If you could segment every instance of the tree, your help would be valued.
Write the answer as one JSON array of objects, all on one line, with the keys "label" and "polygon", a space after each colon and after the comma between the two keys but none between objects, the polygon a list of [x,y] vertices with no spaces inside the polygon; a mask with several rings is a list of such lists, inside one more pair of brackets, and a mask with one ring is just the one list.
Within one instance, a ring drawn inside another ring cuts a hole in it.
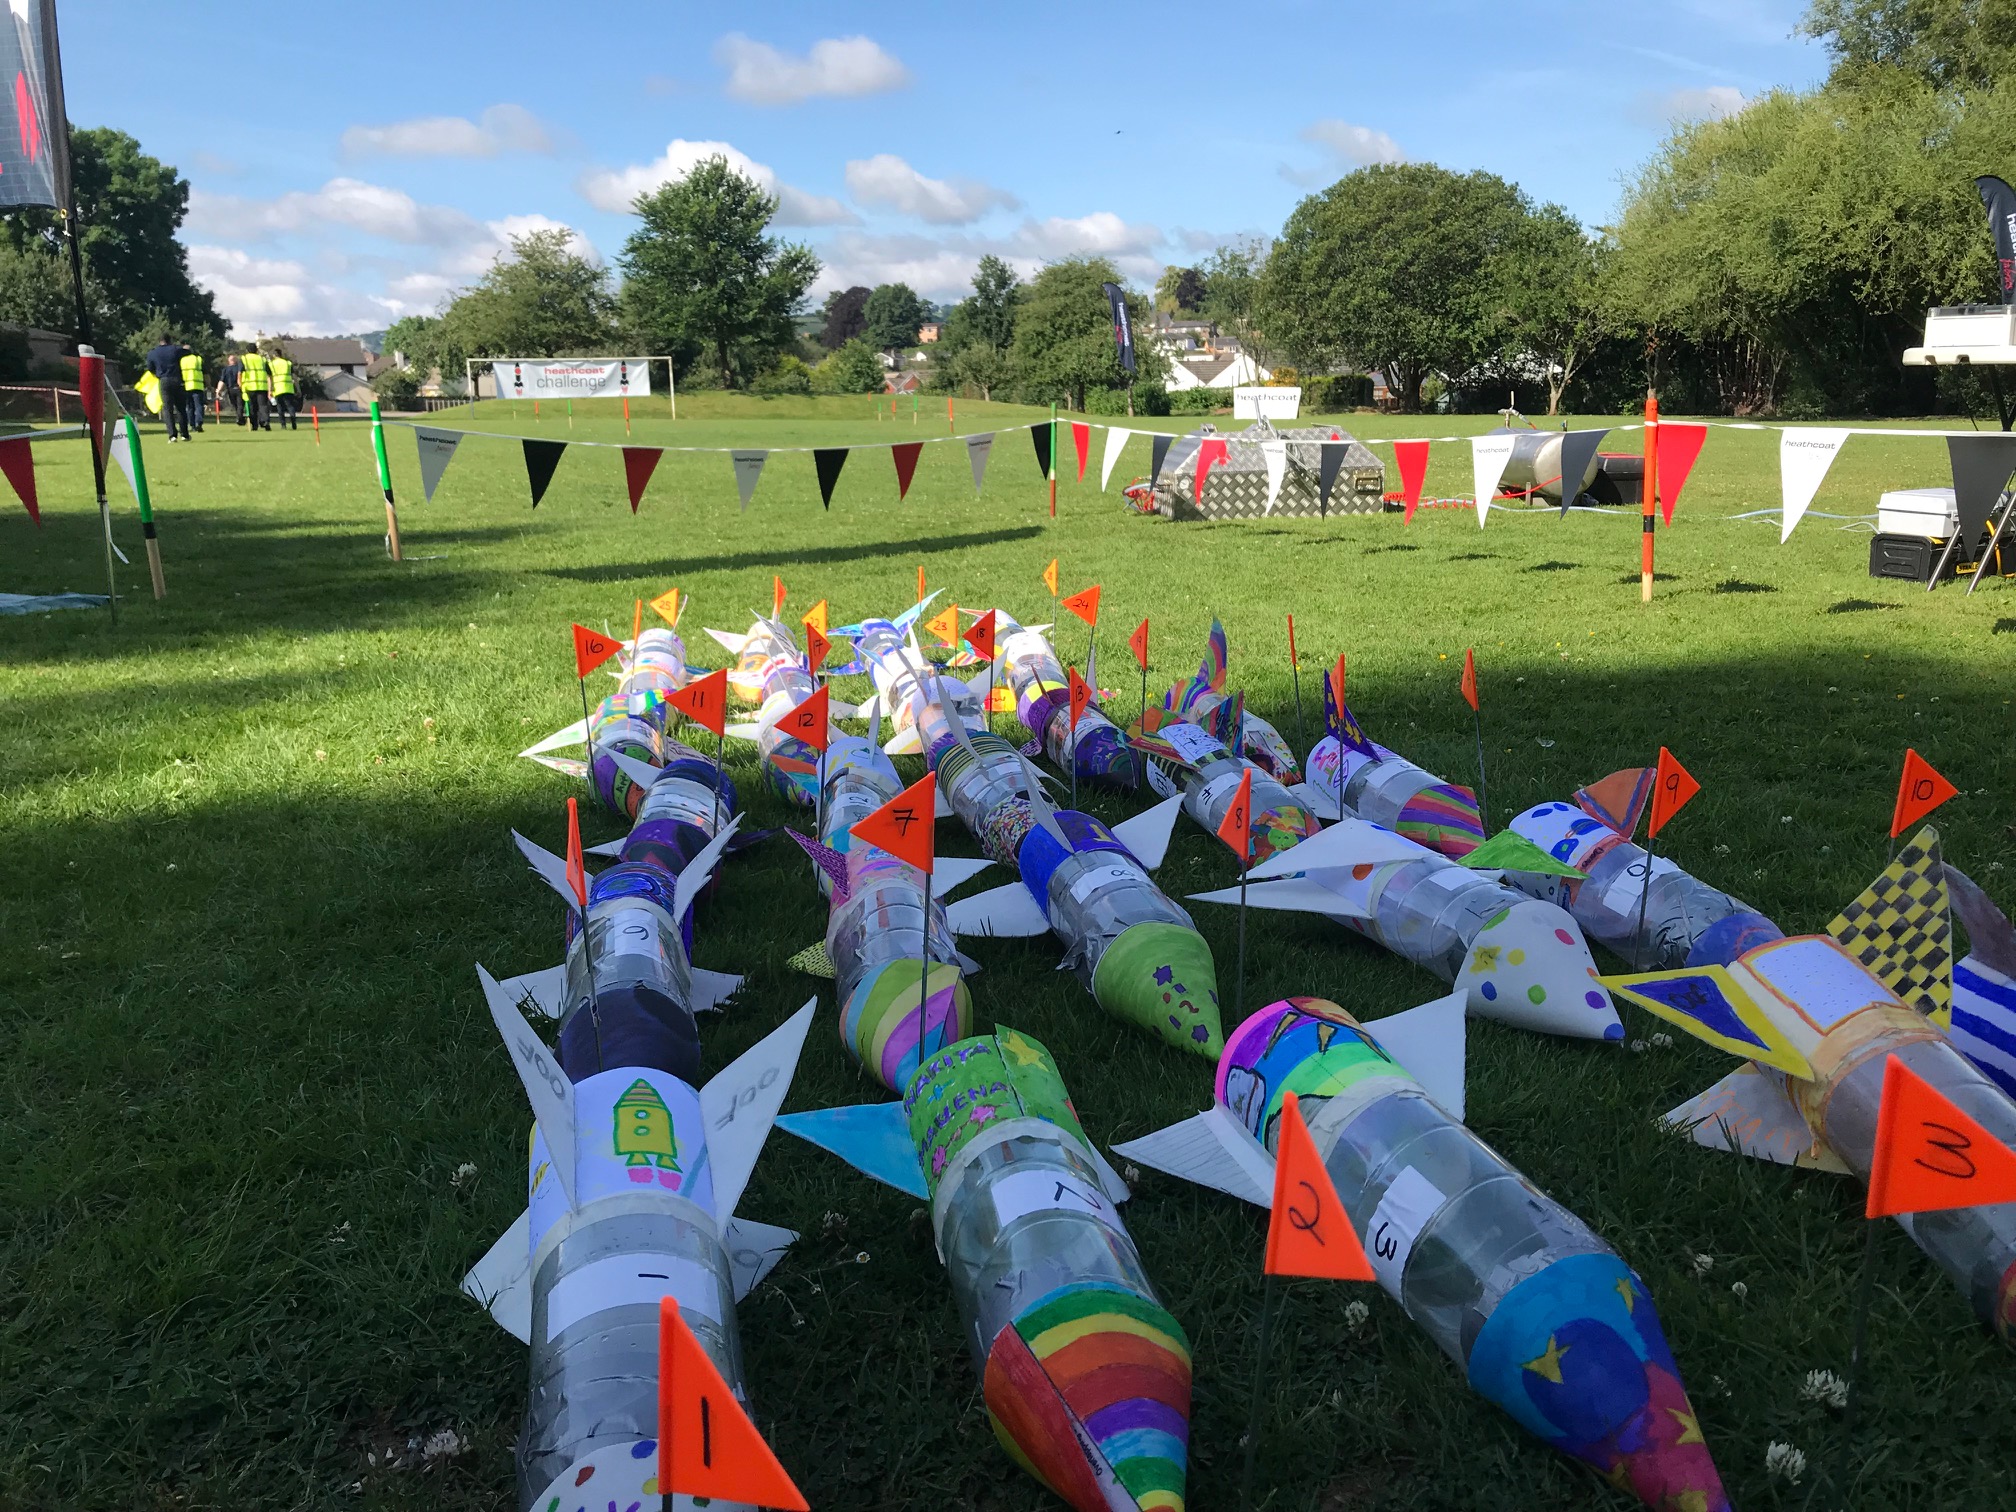
[{"label": "tree", "polygon": [[1265,352],[1265,338],[1258,321],[1260,277],[1268,256],[1268,243],[1258,240],[1218,247],[1200,270],[1205,291],[1198,310],[1238,344],[1259,365]]},{"label": "tree", "polygon": [[1261,280],[1258,311],[1260,327],[1304,369],[1343,359],[1364,368],[1381,368],[1404,409],[1420,408],[1422,382],[1433,372],[1456,377],[1493,354],[1492,264],[1515,237],[1527,216],[1527,203],[1516,187],[1488,173],[1457,174],[1430,164],[1377,165],[1356,171],[1296,207],[1269,256]]},{"label": "tree", "polygon": [[[225,328],[211,296],[190,278],[186,251],[175,235],[187,214],[189,185],[175,170],[141,151],[138,141],[122,131],[98,128],[72,131],[72,173],[78,204],[86,299],[98,348],[136,365],[145,348],[136,346],[142,328],[156,312],[179,337],[221,339]],[[75,328],[75,312],[59,218],[52,209],[23,207],[0,215],[0,241],[13,256],[0,256],[0,312],[7,318],[65,331]]]},{"label": "tree", "polygon": [[510,253],[500,254],[477,284],[459,294],[444,311],[438,340],[467,356],[559,356],[606,352],[615,341],[616,302],[601,264],[572,249],[572,232],[564,229],[537,230],[512,239]]},{"label": "tree", "polygon": [[864,338],[856,337],[840,347],[814,369],[811,382],[815,391],[838,394],[873,393],[883,388],[885,370],[875,348]]},{"label": "tree", "polygon": [[1156,286],[1155,308],[1172,314],[1195,315],[1202,311],[1208,292],[1207,276],[1198,268],[1173,266],[1165,269]]},{"label": "tree", "polygon": [[639,196],[634,208],[644,224],[626,241],[620,260],[625,276],[624,303],[631,326],[659,349],[689,363],[703,351],[710,354],[725,387],[734,387],[738,376],[765,372],[795,341],[792,321],[820,268],[815,256],[804,246],[784,243],[766,234],[779,200],[717,156],[700,163],[683,179]]},{"label": "tree", "polygon": [[872,292],[867,287],[856,285],[829,295],[824,305],[825,324],[820,335],[820,344],[830,351],[837,350],[848,341],[863,334],[866,328],[862,310]]},{"label": "tree", "polygon": [[[1038,402],[1055,399],[1082,411],[1088,388],[1122,389],[1129,381],[1117,358],[1110,305],[1101,285],[1121,280],[1110,261],[1096,257],[1073,257],[1046,266],[1030,284],[1018,308],[1010,356],[1025,396]],[[1139,382],[1159,382],[1165,371],[1160,353],[1136,343]],[[1145,301],[1130,293],[1127,297],[1131,317],[1138,323],[1145,313]]]},{"label": "tree", "polygon": [[1615,326],[1600,283],[1609,251],[1602,242],[1592,239],[1561,206],[1549,204],[1530,215],[1498,262],[1500,320],[1507,344],[1522,357],[1538,358],[1545,371],[1549,399],[1547,415],[1557,415],[1567,386]]},{"label": "tree", "polygon": [[875,348],[895,354],[916,344],[921,326],[929,312],[920,297],[904,283],[880,285],[870,294],[863,310],[866,338]]},{"label": "tree", "polygon": [[1877,77],[1884,71],[1901,70],[1939,88],[1974,89],[1997,82],[2016,71],[2016,0],[1813,0],[1798,27],[1800,33],[1823,41],[1835,62],[1831,83],[1853,83]]},{"label": "tree", "polygon": [[[469,355],[449,321],[444,316],[407,316],[395,321],[386,331],[383,341],[384,353],[397,355],[410,367],[423,376],[431,372],[440,372],[444,383],[461,384],[466,381],[465,361]],[[540,355],[532,352],[501,353],[493,355]]]},{"label": "tree", "polygon": [[956,389],[978,387],[983,400],[990,400],[993,387],[1007,385],[1013,372],[1010,354],[1019,306],[1024,290],[1013,268],[996,255],[982,255],[974,275],[971,296],[955,305],[946,319],[933,374],[936,379]]}]

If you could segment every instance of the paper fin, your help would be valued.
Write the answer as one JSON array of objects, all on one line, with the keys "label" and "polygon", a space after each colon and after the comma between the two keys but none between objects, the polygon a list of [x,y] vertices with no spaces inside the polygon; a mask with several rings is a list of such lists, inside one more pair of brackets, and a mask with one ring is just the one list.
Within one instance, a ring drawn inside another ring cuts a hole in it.
[{"label": "paper fin", "polygon": [[752,721],[727,724],[724,729],[725,737],[750,742],[758,741],[761,737],[764,728],[761,723]]},{"label": "paper fin", "polygon": [[523,1011],[529,1006],[548,1018],[560,1018],[565,1004],[566,965],[562,964],[505,979],[501,985]]},{"label": "paper fin", "polygon": [[1394,1060],[1421,1084],[1433,1100],[1459,1122],[1465,1117],[1465,1088],[1467,993],[1460,989],[1444,997],[1388,1017],[1363,1023],[1363,1027]]},{"label": "paper fin", "polygon": [[1222,1105],[1215,1104],[1209,1109],[1170,1127],[1110,1148],[1125,1159],[1222,1192],[1265,1209],[1271,1207],[1274,1159]]},{"label": "paper fin", "polygon": [[704,632],[731,654],[739,656],[744,649],[749,638],[747,634],[740,634],[720,631],[710,627]]},{"label": "paper fin", "polygon": [[577,720],[534,743],[518,754],[524,757],[530,757],[569,746],[583,743],[585,739],[584,721]]},{"label": "paper fin", "polygon": [[743,815],[737,814],[730,819],[707,845],[681,870],[675,886],[674,903],[674,921],[683,921],[692,901],[705,886],[714,868],[739,826]]},{"label": "paper fin", "polygon": [[530,1344],[531,1311],[529,1211],[522,1211],[462,1280],[460,1290],[483,1306],[500,1326],[522,1343]]},{"label": "paper fin", "polygon": [[606,858],[615,858],[620,856],[627,841],[626,837],[624,838],[601,843],[584,849],[584,855],[591,855]]},{"label": "paper fin", "polygon": [[531,1108],[551,1154],[553,1167],[571,1206],[575,1200],[575,1128],[574,1087],[550,1050],[531,1029],[509,994],[480,964],[476,967],[491,1013],[527,1093]]},{"label": "paper fin", "polygon": [[1033,937],[1048,933],[1050,925],[1047,915],[1037,904],[1024,883],[1018,880],[955,902],[947,907],[947,916],[955,933],[996,937]]},{"label": "paper fin", "polygon": [[1827,933],[1855,959],[1906,1002],[1944,1030],[1951,1020],[1953,944],[1949,899],[1938,832],[1929,825],[1919,829],[1877,879],[1827,925]]},{"label": "paper fin", "polygon": [[653,766],[619,751],[606,751],[623,774],[632,782],[646,791],[662,776],[664,768]]},{"label": "paper fin", "polygon": [[934,863],[934,892],[940,899],[987,868],[993,863],[984,858],[937,857]]},{"label": "paper fin", "polygon": [[745,979],[743,976],[717,972],[694,967],[690,970],[694,999],[692,1006],[695,1012],[717,1011],[740,989]]},{"label": "paper fin", "polygon": [[1847,1174],[1848,1168],[1831,1149],[1816,1140],[1778,1079],[1746,1064],[1664,1116],[1663,1123],[1690,1131],[1694,1142],[1710,1149],[1728,1150],[1771,1162]]},{"label": "paper fin", "polygon": [[1181,794],[1166,799],[1154,806],[1112,827],[1112,832],[1128,849],[1146,870],[1154,871],[1164,860],[1181,806]]},{"label": "paper fin", "polygon": [[743,1218],[731,1218],[725,1226],[724,1243],[729,1256],[738,1305],[764,1280],[798,1236],[796,1231]]},{"label": "paper fin", "polygon": [[921,737],[917,728],[913,724],[893,736],[881,746],[884,754],[892,756],[922,754]]},{"label": "paper fin", "polygon": [[777,1120],[778,1127],[837,1156],[866,1175],[920,1200],[927,1200],[928,1191],[901,1101],[841,1107],[785,1115]]},{"label": "paper fin", "polygon": [[[1252,907],[1322,914],[1337,918],[1357,918],[1368,917],[1360,906],[1326,885],[1304,878],[1287,878],[1249,885],[1245,890],[1247,904]],[[1241,890],[1238,885],[1209,892],[1189,895],[1190,899],[1238,906],[1241,900]]]},{"label": "paper fin", "polygon": [[709,1156],[713,1164],[716,1217],[725,1221],[731,1217],[788,1089],[817,1006],[817,997],[807,1001],[790,1019],[708,1081],[699,1094]]},{"label": "paper fin", "polygon": [[563,859],[526,838],[514,829],[511,833],[515,842],[534,872],[560,895],[570,907],[579,908],[579,901],[567,877],[567,867]]},{"label": "paper fin", "polygon": [[1302,805],[1327,823],[1333,823],[1343,816],[1335,786],[1324,787],[1305,781],[1289,787],[1289,792],[1300,801]]},{"label": "paper fin", "polygon": [[588,774],[588,764],[585,759],[573,757],[558,757],[547,754],[537,754],[529,758],[545,767],[576,780],[585,780]]},{"label": "paper fin", "polygon": [[1601,985],[1618,996],[1672,1023],[1714,1047],[1809,1081],[1815,1074],[1805,1054],[1724,966],[1705,965],[1678,970],[1601,978]]},{"label": "paper fin", "polygon": [[1317,870],[1403,862],[1435,857],[1435,853],[1373,822],[1355,818],[1343,819],[1283,851],[1278,852],[1253,867],[1248,876],[1256,880],[1283,877]]}]

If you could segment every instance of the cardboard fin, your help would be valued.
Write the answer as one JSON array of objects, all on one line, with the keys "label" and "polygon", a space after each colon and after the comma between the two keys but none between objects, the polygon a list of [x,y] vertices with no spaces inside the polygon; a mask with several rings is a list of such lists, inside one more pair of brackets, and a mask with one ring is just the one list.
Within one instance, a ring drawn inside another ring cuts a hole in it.
[{"label": "cardboard fin", "polygon": [[739,814],[732,817],[680,873],[675,886],[674,905],[675,922],[683,920],[693,900],[705,886],[719,860],[737,831],[743,816]]},{"label": "cardboard fin", "polygon": [[947,916],[955,933],[996,937],[1036,937],[1050,932],[1050,924],[1046,913],[1036,903],[1025,884],[1018,880],[952,903],[947,909]]},{"label": "cardboard fin", "polygon": [[529,758],[541,765],[577,781],[585,780],[588,774],[588,763],[584,758],[558,757],[547,754],[538,754]]},{"label": "cardboard fin", "polygon": [[1433,858],[1435,853],[1382,826],[1360,819],[1346,818],[1253,866],[1248,876],[1258,881],[1318,870],[1383,864]]},{"label": "cardboard fin", "polygon": [[749,638],[747,634],[740,634],[720,631],[710,627],[704,632],[731,654],[739,656],[744,649]]},{"label": "cardboard fin", "polygon": [[1815,1075],[1805,1055],[1726,967],[1706,965],[1671,971],[1602,978],[1603,987],[1719,1049],[1780,1070],[1806,1081]]},{"label": "cardboard fin", "polygon": [[1232,1114],[1215,1102],[1213,1107],[1183,1122],[1111,1148],[1125,1159],[1213,1189],[1265,1209],[1271,1207],[1274,1159]]},{"label": "cardboard fin", "polygon": [[1181,796],[1177,795],[1164,800],[1152,807],[1114,826],[1112,832],[1128,849],[1145,869],[1152,871],[1159,867],[1165,858],[1177,818],[1181,810]]},{"label": "cardboard fin", "polygon": [[575,1122],[574,1087],[548,1047],[535,1034],[506,990],[480,964],[476,967],[493,1019],[510,1054],[552,1158],[552,1165],[572,1208],[575,1201]]},{"label": "cardboard fin", "polygon": [[583,854],[606,858],[616,858],[620,856],[627,841],[627,838],[608,841],[585,849]]},{"label": "cardboard fin", "polygon": [[724,1241],[729,1257],[738,1305],[764,1280],[798,1236],[796,1231],[743,1218],[731,1218],[724,1227]]},{"label": "cardboard fin", "polygon": [[[1288,878],[1249,885],[1245,890],[1245,902],[1252,907],[1320,914],[1336,918],[1368,917],[1361,907],[1324,884],[1304,878]],[[1236,906],[1241,902],[1241,890],[1238,885],[1189,896],[1192,901],[1205,901]]]},{"label": "cardboard fin", "polygon": [[621,752],[610,751],[605,753],[611,757],[619,769],[631,782],[648,791],[663,774],[663,768],[653,766]]},{"label": "cardboard fin", "polygon": [[1849,1169],[1831,1149],[1817,1141],[1778,1079],[1747,1063],[1663,1116],[1661,1123],[1689,1132],[1694,1142],[1703,1147],[1743,1154],[1769,1162],[1847,1174]]},{"label": "cardboard fin", "polygon": [[922,1201],[928,1199],[928,1190],[901,1101],[825,1109],[785,1115],[777,1120],[779,1128],[835,1155],[864,1174]]},{"label": "cardboard fin", "polygon": [[763,734],[764,726],[758,722],[739,722],[726,725],[724,732],[726,738],[750,742],[757,742]]},{"label": "cardboard fin", "polygon": [[742,987],[745,977],[692,967],[693,1009],[697,1012],[717,1011]]},{"label": "cardboard fin", "polygon": [[583,743],[585,739],[584,721],[576,720],[531,745],[519,753],[522,757],[531,757],[562,748]]},{"label": "cardboard fin", "polygon": [[807,1001],[790,1019],[709,1080],[700,1092],[700,1109],[705,1122],[708,1153],[713,1164],[716,1217],[730,1219],[793,1078],[802,1047],[818,1005],[816,997]]},{"label": "cardboard fin", "polygon": [[1465,1088],[1467,993],[1459,989],[1439,999],[1363,1025],[1367,1032],[1453,1117],[1461,1122],[1465,1112]]},{"label": "cardboard fin", "polygon": [[934,888],[937,896],[941,899],[956,888],[988,868],[992,863],[984,858],[965,858],[937,857],[934,862]]},{"label": "cardboard fin", "polygon": [[535,1009],[547,1018],[560,1018],[565,1005],[566,965],[562,964],[505,979],[501,985],[522,1010]]},{"label": "cardboard fin", "polygon": [[915,725],[906,728],[890,738],[882,747],[884,754],[892,756],[922,754],[921,737]]},{"label": "cardboard fin", "polygon": [[522,1211],[464,1277],[460,1289],[487,1310],[495,1321],[523,1344],[531,1343],[531,1309],[529,1211]]},{"label": "cardboard fin", "polygon": [[514,829],[511,833],[516,844],[535,874],[548,884],[570,907],[578,908],[580,903],[567,876],[567,865],[563,859],[526,838]]},{"label": "cardboard fin", "polygon": [[1333,823],[1343,816],[1335,786],[1326,787],[1307,781],[1293,785],[1289,790],[1303,805],[1327,823]]}]

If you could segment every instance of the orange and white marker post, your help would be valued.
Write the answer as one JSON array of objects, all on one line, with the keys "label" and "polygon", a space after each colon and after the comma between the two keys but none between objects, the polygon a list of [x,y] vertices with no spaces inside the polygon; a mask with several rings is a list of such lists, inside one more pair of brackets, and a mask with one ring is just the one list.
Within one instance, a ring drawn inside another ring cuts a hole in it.
[{"label": "orange and white marker post", "polygon": [[319,406],[311,403],[311,426],[316,446],[320,445],[319,426]]},{"label": "orange and white marker post", "polygon": [[1644,411],[1644,455],[1641,489],[1641,602],[1649,603],[1653,595],[1654,569],[1654,540],[1657,485],[1657,452],[1659,416],[1656,394],[1648,391]]}]

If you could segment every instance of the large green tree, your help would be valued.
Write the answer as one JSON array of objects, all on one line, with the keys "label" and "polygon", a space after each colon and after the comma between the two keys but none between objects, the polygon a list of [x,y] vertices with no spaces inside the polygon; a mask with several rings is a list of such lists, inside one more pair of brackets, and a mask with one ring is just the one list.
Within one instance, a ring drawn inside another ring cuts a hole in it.
[{"label": "large green tree", "polygon": [[1231,244],[1217,248],[1198,270],[1204,280],[1200,312],[1216,324],[1222,334],[1231,338],[1258,363],[1272,367],[1265,359],[1268,345],[1260,321],[1260,278],[1268,256],[1268,244],[1258,240]]},{"label": "large green tree", "polygon": [[544,229],[513,238],[509,252],[499,254],[481,280],[455,297],[444,312],[429,357],[444,355],[443,350],[466,357],[590,355],[607,351],[616,340],[616,302],[605,267],[573,248],[572,233],[564,229]]},{"label": "large green tree", "polygon": [[870,344],[880,350],[893,353],[916,344],[921,326],[929,312],[920,297],[904,283],[878,285],[869,295],[863,306],[864,334]]},{"label": "large green tree", "polygon": [[1611,250],[1601,239],[1593,238],[1561,207],[1547,204],[1528,217],[1496,264],[1498,325],[1508,353],[1521,368],[1540,367],[1548,390],[1548,415],[1558,415],[1565,390],[1617,326],[1603,281]]},{"label": "large green tree", "polygon": [[[1118,360],[1110,305],[1101,285],[1122,280],[1107,258],[1073,257],[1045,266],[1030,283],[1017,309],[1010,356],[1023,396],[1036,402],[1056,401],[1082,411],[1088,388],[1120,389],[1128,382]],[[1138,381],[1152,383],[1164,377],[1165,365],[1159,353],[1137,341]],[[1127,296],[1129,312],[1138,331],[1147,313],[1147,302],[1131,292]]]},{"label": "large green tree", "polygon": [[1260,324],[1274,342],[1303,367],[1321,367],[1340,359],[1367,369],[1380,368],[1404,408],[1418,409],[1423,381],[1433,372],[1455,379],[1496,355],[1500,333],[1495,305],[1495,263],[1520,233],[1530,209],[1518,188],[1486,172],[1457,174],[1430,164],[1377,165],[1356,171],[1296,206],[1268,259],[1260,287]]},{"label": "large green tree", "polygon": [[671,353],[682,366],[707,353],[726,388],[766,370],[795,343],[793,319],[820,268],[810,249],[768,235],[779,201],[717,156],[700,163],[682,179],[640,196],[633,207],[643,223],[626,241],[620,260],[625,277],[623,296],[627,323],[658,351]]},{"label": "large green tree", "polygon": [[2016,70],[2016,0],[1813,0],[1798,30],[1825,43],[1835,62],[1833,83],[1856,83],[1901,70],[1939,88],[1972,89],[1997,82]]},{"label": "large green tree", "polygon": [[1025,290],[1013,268],[1004,260],[990,253],[981,256],[973,278],[972,293],[954,306],[944,324],[933,370],[936,381],[955,390],[975,387],[983,400],[991,399],[994,388],[1009,385],[1013,372],[1011,352],[1018,310]]},{"label": "large green tree", "polygon": [[[151,324],[188,338],[220,341],[225,327],[210,295],[191,280],[186,252],[176,234],[187,214],[189,185],[174,169],[142,151],[137,139],[116,129],[72,129],[72,172],[78,207],[87,304],[98,349],[135,362],[144,348],[137,345]],[[75,312],[59,218],[53,210],[21,207],[0,217],[0,318],[69,332],[75,328]]]}]

